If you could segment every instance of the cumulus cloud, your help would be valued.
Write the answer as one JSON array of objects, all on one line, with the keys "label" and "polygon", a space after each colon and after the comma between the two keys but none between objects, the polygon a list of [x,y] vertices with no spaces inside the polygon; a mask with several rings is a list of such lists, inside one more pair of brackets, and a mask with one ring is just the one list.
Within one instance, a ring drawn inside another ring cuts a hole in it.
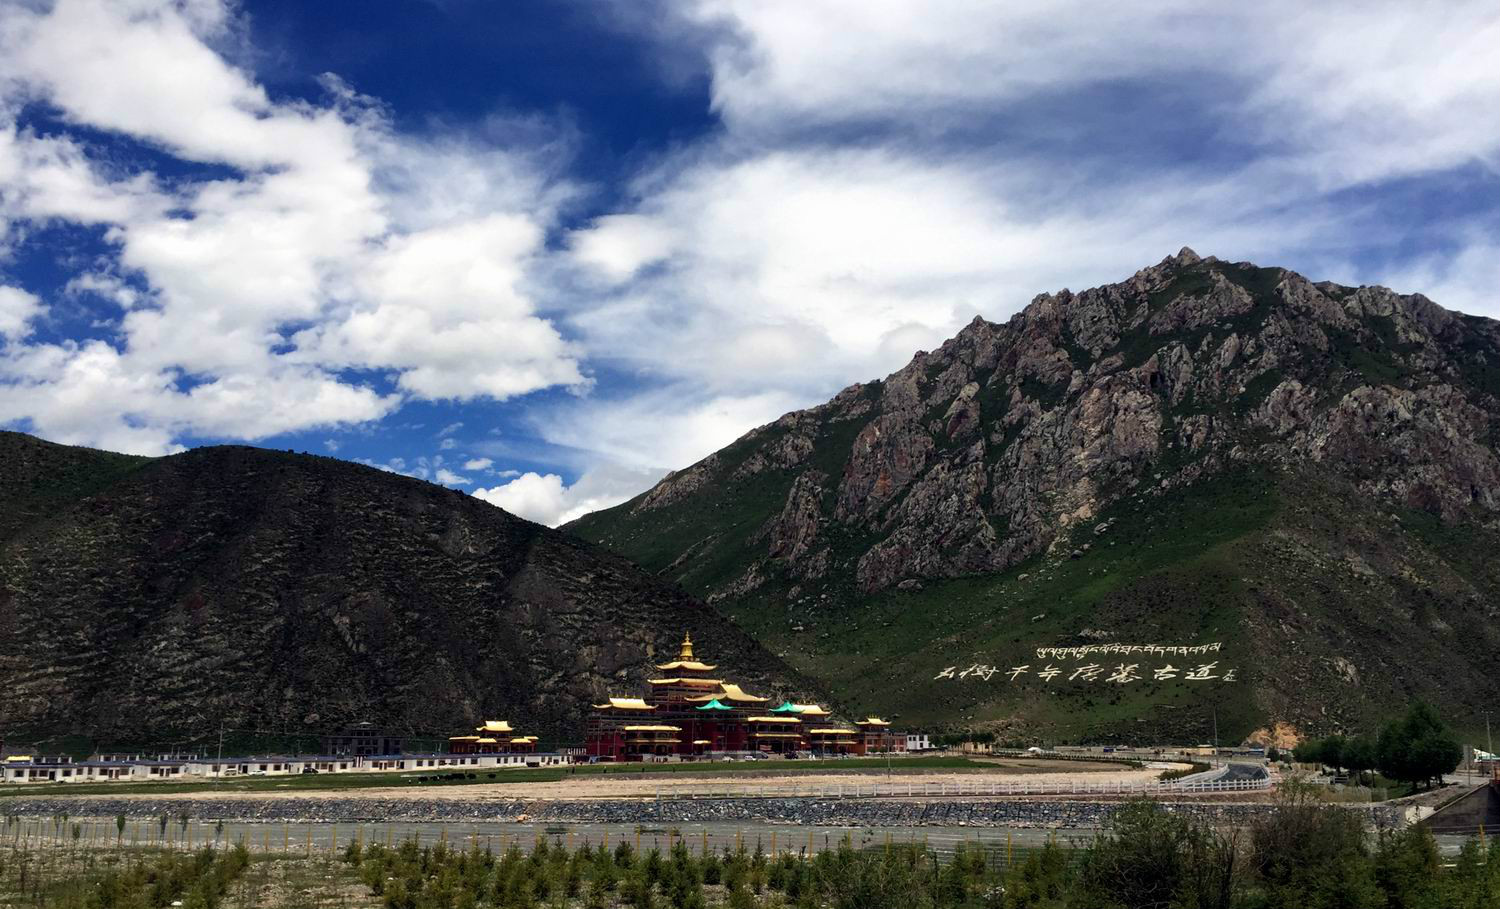
[{"label": "cumulus cloud", "polygon": [[453,486],[464,485],[468,485],[473,481],[469,478],[458,474],[447,468],[439,467],[434,474],[434,479],[438,484]]},{"label": "cumulus cloud", "polygon": [[[8,8],[0,33],[0,219],[103,225],[119,269],[139,277],[146,292],[82,274],[71,284],[119,307],[118,334],[104,341],[11,346],[0,366],[0,421],[23,421],[50,438],[155,453],[172,450],[185,435],[243,438],[379,419],[408,399],[506,398],[553,385],[583,385],[577,357],[520,284],[565,189],[527,149],[510,154],[456,134],[423,139],[394,133],[376,105],[331,78],[322,103],[272,101],[259,84],[212,49],[238,26],[225,5],[212,2],[60,0],[49,9]],[[167,181],[148,170],[119,174],[108,156],[67,133],[44,137],[18,125],[12,112],[33,100],[55,107],[65,127],[82,127],[164,151],[184,163],[229,165],[232,175]]]},{"label": "cumulus cloud", "polygon": [[464,469],[474,471],[478,471],[487,470],[493,466],[493,460],[489,458],[475,458],[466,461],[464,464]]},{"label": "cumulus cloud", "polygon": [[42,312],[41,302],[35,295],[16,287],[0,285],[0,340],[18,340],[24,338],[29,332],[29,322]]},{"label": "cumulus cloud", "polygon": [[605,466],[586,472],[569,486],[559,474],[526,472],[507,483],[489,488],[474,489],[474,496],[520,517],[550,526],[557,526],[594,511],[624,502],[659,479],[663,472],[652,470],[637,470],[615,466]]}]

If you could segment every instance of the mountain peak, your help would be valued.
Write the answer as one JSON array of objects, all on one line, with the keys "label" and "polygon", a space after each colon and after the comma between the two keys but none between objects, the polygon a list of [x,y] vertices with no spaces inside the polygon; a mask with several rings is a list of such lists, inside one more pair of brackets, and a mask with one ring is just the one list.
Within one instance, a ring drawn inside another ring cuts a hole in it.
[{"label": "mountain peak", "polygon": [[[838,622],[890,597],[911,594],[933,608],[976,589],[991,590],[942,637],[954,650],[981,659],[965,642],[993,636],[1005,653],[1036,633],[1053,642],[1106,621],[1079,611],[1074,592],[1027,615],[1010,612],[1008,633],[984,619],[1076,560],[1086,568],[1077,590],[1128,588],[1184,611],[1179,618],[1138,603],[1107,620],[1167,632],[1185,621],[1202,634],[1230,635],[1211,603],[1230,596],[1236,621],[1270,622],[1279,631],[1263,638],[1288,654],[1254,652],[1279,665],[1308,647],[1299,616],[1330,614],[1331,606],[1267,591],[1302,590],[1301,570],[1326,580],[1324,594],[1355,610],[1362,599],[1385,603],[1397,628],[1410,623],[1412,577],[1441,590],[1444,613],[1423,614],[1408,640],[1422,642],[1480,621],[1486,596],[1469,578],[1500,570],[1390,530],[1390,514],[1472,530],[1500,526],[1500,323],[1453,316],[1420,296],[1310,282],[1286,269],[1220,261],[1186,249],[1118,284],[1042,295],[1003,325],[975,319],[954,337],[879,383],[850,389],[828,404],[786,416],[673,478],[675,495],[652,494],[578,521],[572,529],[661,571],[740,616]],[[1231,530],[1244,548],[1222,579],[1230,593],[1213,592],[1196,578],[1163,580],[1139,567],[1153,563],[1153,538],[1184,561],[1201,558]],[[1366,681],[1405,657],[1361,637],[1365,662],[1351,671]],[[1093,556],[1127,537],[1139,560],[1126,567]],[[1300,658],[1286,671],[1308,679],[1323,677]],[[1277,695],[1306,706],[1307,698],[1276,682]],[[1242,487],[1247,501],[1228,504]]]}]

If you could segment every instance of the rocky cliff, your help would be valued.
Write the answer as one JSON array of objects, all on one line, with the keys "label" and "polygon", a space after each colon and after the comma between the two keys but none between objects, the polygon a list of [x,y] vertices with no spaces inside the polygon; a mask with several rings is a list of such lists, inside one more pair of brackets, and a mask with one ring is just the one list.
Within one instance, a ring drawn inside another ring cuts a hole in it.
[{"label": "rocky cliff", "polygon": [[[886,707],[929,719],[1106,736],[1193,729],[1220,699],[1236,728],[1281,719],[1320,729],[1356,724],[1413,695],[1427,696],[1472,722],[1500,650],[1499,574],[1485,547],[1500,546],[1500,323],[1446,311],[1423,296],[1313,282],[1289,271],[1199,257],[1187,249],[1119,284],[1040,296],[1004,325],[977,319],[952,339],[882,381],[849,387],[825,405],[783,416],[617,508],[583,518],[570,528],[717,602],[767,642],[797,653],[792,660],[846,693],[880,690]],[[1159,685],[1155,691],[974,686],[931,677],[949,665],[1020,666],[1034,646],[1172,636],[1224,640],[1243,687]]]},{"label": "rocky cliff", "polygon": [[55,445],[14,433],[0,433],[0,686],[0,727],[10,743],[43,739],[110,746],[216,742],[221,723],[235,742],[286,746],[348,721],[369,720],[411,733],[445,736],[485,717],[503,717],[546,736],[545,745],[581,741],[585,706],[607,693],[637,692],[653,660],[674,652],[684,630],[733,675],[776,692],[811,694],[792,671],[700,601],[573,537],[548,530],[452,490],[327,458],[239,447],[206,448],[150,460]]}]

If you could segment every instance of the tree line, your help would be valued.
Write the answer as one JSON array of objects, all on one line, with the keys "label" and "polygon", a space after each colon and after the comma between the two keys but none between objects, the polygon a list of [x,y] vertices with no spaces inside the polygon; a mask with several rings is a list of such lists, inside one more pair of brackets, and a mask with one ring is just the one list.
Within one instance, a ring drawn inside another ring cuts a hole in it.
[{"label": "tree line", "polygon": [[1348,771],[1363,779],[1370,771],[1377,771],[1389,779],[1419,787],[1439,783],[1443,775],[1454,772],[1463,759],[1462,747],[1434,710],[1426,704],[1419,703],[1412,706],[1406,715],[1389,723],[1376,735],[1365,734],[1352,736],[1335,735],[1298,744],[1291,753],[1296,762],[1326,765],[1338,771]]},{"label": "tree line", "polygon": [[1110,829],[1080,849],[1053,842],[1003,863],[1004,851],[966,843],[947,859],[917,844],[888,844],[857,848],[847,840],[839,848],[816,853],[768,854],[761,849],[695,850],[682,840],[668,850],[588,845],[572,850],[541,840],[529,854],[514,846],[499,855],[477,848],[420,847],[412,840],[392,848],[351,843],[344,857],[386,909],[493,908],[504,909],[617,909],[771,909],[1213,909],[1268,909],[1297,906],[1348,909],[1492,909],[1500,904],[1500,843],[1470,840],[1451,864],[1441,861],[1433,836],[1421,826],[1369,836],[1362,814],[1318,801],[1312,787],[1293,783],[1275,808],[1246,827],[1218,829],[1200,817],[1186,815],[1145,800],[1124,804],[1114,815]]}]

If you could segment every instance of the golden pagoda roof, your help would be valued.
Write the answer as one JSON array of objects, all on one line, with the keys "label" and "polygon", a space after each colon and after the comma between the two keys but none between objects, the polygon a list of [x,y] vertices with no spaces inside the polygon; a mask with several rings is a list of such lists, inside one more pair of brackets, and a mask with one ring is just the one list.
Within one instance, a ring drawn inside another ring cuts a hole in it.
[{"label": "golden pagoda roof", "polygon": [[715,699],[735,701],[749,703],[765,703],[770,699],[749,694],[741,689],[738,684],[728,683],[721,684],[722,691],[720,693],[687,698],[688,701],[697,702],[704,702]]},{"label": "golden pagoda roof", "polygon": [[499,733],[500,732],[509,733],[514,731],[508,721],[502,720],[485,720],[482,726],[476,727],[476,731],[481,732]]},{"label": "golden pagoda roof", "polygon": [[754,716],[747,718],[747,722],[754,723],[785,724],[801,724],[800,718],[789,716]]},{"label": "golden pagoda roof", "polygon": [[537,741],[538,737],[534,735],[528,735],[524,736],[514,737],[509,742],[513,744],[529,744]]},{"label": "golden pagoda roof", "polygon": [[703,663],[697,660],[694,655],[690,634],[685,633],[677,658],[667,663],[659,664],[657,668],[664,670],[712,671],[717,666]]},{"label": "golden pagoda roof", "polygon": [[597,709],[639,710],[639,711],[656,710],[655,705],[648,704],[641,698],[626,698],[609,697],[607,703],[592,705]]},{"label": "golden pagoda roof", "polygon": [[824,708],[817,704],[792,704],[801,715],[814,716],[828,716],[828,712]]},{"label": "golden pagoda roof", "polygon": [[675,684],[700,687],[718,687],[723,684],[721,679],[696,678],[692,677],[679,677],[677,678],[655,679],[648,679],[648,684],[659,685]]},{"label": "golden pagoda roof", "polygon": [[860,726],[890,726],[889,722],[876,716],[868,716],[863,720],[857,721],[855,725]]},{"label": "golden pagoda roof", "polygon": [[480,740],[479,736],[466,735],[468,736],[453,736],[449,737],[449,742],[476,742]]},{"label": "golden pagoda roof", "polygon": [[681,728],[677,726],[667,725],[628,725],[624,727],[624,731],[629,732],[680,732]]},{"label": "golden pagoda roof", "polygon": [[477,739],[477,744],[498,744],[497,738],[489,737],[483,737]]},{"label": "golden pagoda roof", "polygon": [[818,735],[853,735],[857,734],[857,730],[853,729],[834,727],[820,727],[807,730],[809,734]]}]

